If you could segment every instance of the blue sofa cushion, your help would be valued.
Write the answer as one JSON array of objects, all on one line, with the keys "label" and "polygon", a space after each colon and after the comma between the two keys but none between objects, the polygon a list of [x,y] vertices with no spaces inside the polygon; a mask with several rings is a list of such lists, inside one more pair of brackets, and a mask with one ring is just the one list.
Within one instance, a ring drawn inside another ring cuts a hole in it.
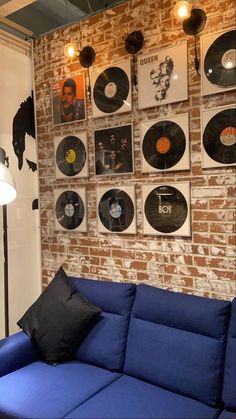
[{"label": "blue sofa cushion", "polygon": [[54,278],[32,306],[27,311],[17,323],[36,344],[43,358],[49,363],[57,363],[62,361],[70,354],[72,350],[85,336],[92,324],[92,321],[101,313],[101,309],[89,301],[74,288],[73,283],[67,276],[61,267]]},{"label": "blue sofa cushion", "polygon": [[231,302],[227,301],[222,301],[187,295],[159,289],[146,285],[138,285],[137,291],[130,323],[124,371],[128,374],[139,378],[164,388],[196,399],[211,406],[216,406],[220,401],[222,386],[223,366],[226,341],[226,331],[228,323]]},{"label": "blue sofa cushion", "polygon": [[119,373],[114,373],[89,365],[83,364],[77,361],[72,361],[54,366],[38,361],[5,376],[0,379],[0,418],[14,417],[18,418],[31,419],[61,418],[67,414],[73,409],[119,377]]},{"label": "blue sofa cushion", "polygon": [[221,414],[219,415],[219,419],[236,419],[236,415],[235,412],[231,411],[223,410]]},{"label": "blue sofa cushion", "polygon": [[223,392],[223,400],[226,407],[230,410],[236,411],[236,298],[232,301],[231,312],[231,317],[229,325],[228,334],[225,363],[224,377]]},{"label": "blue sofa cushion", "polygon": [[90,280],[92,279],[73,278],[76,288],[92,302],[102,308],[103,312],[100,319],[82,342],[75,355],[76,359],[81,361],[112,370],[122,371],[124,364],[124,359],[127,340],[127,334],[130,315],[133,304],[136,288],[135,284]]},{"label": "blue sofa cushion", "polygon": [[144,382],[129,376],[123,376],[98,393],[66,416],[67,419],[86,418],[114,419],[118,418],[141,419],[147,418],[160,419],[171,419],[175,418],[188,419],[197,419],[201,418],[208,419],[216,417],[217,410],[192,399],[179,395]]}]

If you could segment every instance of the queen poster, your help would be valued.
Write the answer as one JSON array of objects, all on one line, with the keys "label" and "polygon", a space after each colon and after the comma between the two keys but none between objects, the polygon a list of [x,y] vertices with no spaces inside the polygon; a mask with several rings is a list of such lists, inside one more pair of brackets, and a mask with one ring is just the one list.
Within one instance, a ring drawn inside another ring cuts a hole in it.
[{"label": "queen poster", "polygon": [[138,94],[138,103],[139,109],[141,109],[187,100],[188,96],[187,75],[187,43],[184,42],[176,46],[164,49],[145,55],[140,55],[138,58],[138,83],[139,87]]}]

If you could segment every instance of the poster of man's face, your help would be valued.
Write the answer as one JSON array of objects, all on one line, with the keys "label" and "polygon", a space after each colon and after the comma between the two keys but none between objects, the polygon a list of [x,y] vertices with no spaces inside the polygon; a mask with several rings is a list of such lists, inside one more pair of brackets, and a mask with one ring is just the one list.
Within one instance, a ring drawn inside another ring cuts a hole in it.
[{"label": "poster of man's face", "polygon": [[51,85],[52,107],[53,124],[55,125],[69,123],[74,122],[80,120],[84,120],[86,117],[85,94],[85,86],[84,75],[82,74],[77,76],[56,81]]}]

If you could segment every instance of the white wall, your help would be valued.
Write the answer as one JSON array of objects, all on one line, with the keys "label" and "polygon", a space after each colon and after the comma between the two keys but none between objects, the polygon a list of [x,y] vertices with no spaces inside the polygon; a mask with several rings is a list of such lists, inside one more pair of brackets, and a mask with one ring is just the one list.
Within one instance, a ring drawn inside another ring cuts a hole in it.
[{"label": "white wall", "polygon": [[[19,108],[20,104],[31,95],[32,85],[32,70],[30,50],[30,45],[25,42],[20,45],[0,32],[0,146],[5,149],[9,157],[10,169],[16,181],[17,195],[16,200],[7,206],[8,216],[9,293],[10,334],[19,330],[16,322],[39,295],[41,291],[40,235],[39,224],[39,210],[32,210],[32,201],[38,197],[38,172],[30,170],[26,162],[25,157],[37,163],[36,140],[26,134],[26,146],[22,171],[18,170],[18,160],[14,152],[12,144],[12,126],[13,118]],[[4,306],[3,269],[4,263],[3,244],[2,210],[0,206],[0,338],[4,336]]]}]

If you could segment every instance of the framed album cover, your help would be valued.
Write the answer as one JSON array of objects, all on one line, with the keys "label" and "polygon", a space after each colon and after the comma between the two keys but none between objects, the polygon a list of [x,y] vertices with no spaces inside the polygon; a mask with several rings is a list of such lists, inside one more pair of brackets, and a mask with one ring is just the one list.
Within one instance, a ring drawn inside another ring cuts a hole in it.
[{"label": "framed album cover", "polygon": [[190,166],[189,151],[189,117],[187,113],[167,118],[144,122],[141,125],[141,165],[143,173],[149,173],[163,171],[168,171],[189,170]]},{"label": "framed album cover", "polygon": [[127,125],[101,129],[94,131],[95,166],[95,171],[96,175],[116,175],[129,174],[134,172],[133,161],[133,134],[132,123]]},{"label": "framed album cover", "polygon": [[216,32],[212,34],[205,35],[201,37],[201,89],[202,95],[207,95],[231,90],[236,88],[236,27],[224,31]]},{"label": "framed album cover", "polygon": [[80,75],[73,77],[56,81],[51,84],[52,111],[53,123],[54,125],[70,123],[86,119],[86,104],[85,81],[84,74],[80,74]]},{"label": "framed album cover", "polygon": [[57,230],[62,230],[83,232],[87,232],[87,212],[86,191],[86,187],[82,187],[73,189],[58,188],[54,189],[54,202],[55,222],[55,226]]},{"label": "framed album cover", "polygon": [[131,63],[129,59],[118,64],[90,70],[92,93],[91,97],[92,101],[92,105],[93,117],[99,117],[126,112],[130,112],[132,108],[131,78]]},{"label": "framed album cover", "polygon": [[134,234],[136,234],[136,216],[135,193],[135,189],[134,185],[126,185],[122,186],[114,186],[113,188],[107,187],[97,187],[97,208],[98,232],[105,233]]},{"label": "framed album cover", "polygon": [[143,217],[143,234],[154,235],[183,236],[191,236],[190,221],[190,186],[189,182],[183,182],[179,183],[177,182],[173,184],[162,184],[142,185],[142,195]]},{"label": "framed album cover", "polygon": [[87,131],[80,131],[79,133],[63,136],[58,136],[54,137],[54,146],[55,168],[55,174],[57,179],[64,178],[75,178],[88,177],[88,159],[87,136]]},{"label": "framed album cover", "polygon": [[210,109],[203,109],[201,113],[202,148],[202,168],[211,168],[225,166],[231,166],[236,164],[236,103],[231,105]]},{"label": "framed album cover", "polygon": [[184,42],[179,45],[162,49],[157,52],[138,56],[138,105],[139,109],[147,108],[175,102],[187,100],[188,96],[187,71],[187,43]]}]

